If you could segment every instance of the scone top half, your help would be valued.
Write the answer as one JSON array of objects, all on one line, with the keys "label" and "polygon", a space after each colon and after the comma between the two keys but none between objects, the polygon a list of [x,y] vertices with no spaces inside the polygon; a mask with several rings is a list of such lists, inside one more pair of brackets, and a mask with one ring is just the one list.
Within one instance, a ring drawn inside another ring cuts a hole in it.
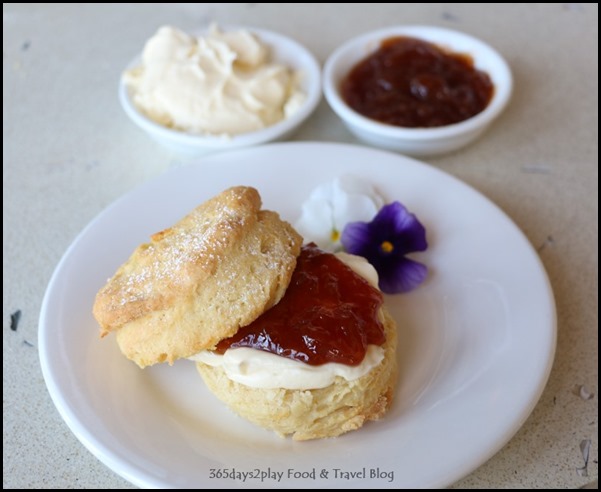
[{"label": "scone top half", "polygon": [[198,207],[172,227],[153,235],[150,242],[139,246],[96,296],[93,313],[101,327],[102,337],[114,330],[121,351],[141,367],[191,356],[203,350],[213,349],[220,340],[232,336],[240,327],[248,325],[282,298],[290,281],[303,240],[294,229],[274,212],[261,210],[261,198],[255,188],[238,186],[228,189]]}]

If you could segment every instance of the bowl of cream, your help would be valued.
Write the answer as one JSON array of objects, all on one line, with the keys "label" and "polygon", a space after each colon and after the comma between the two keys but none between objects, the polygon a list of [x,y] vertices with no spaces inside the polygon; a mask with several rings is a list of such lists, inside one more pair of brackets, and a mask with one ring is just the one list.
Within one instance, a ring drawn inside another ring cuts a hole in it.
[{"label": "bowl of cream", "polygon": [[119,98],[123,108],[132,121],[160,144],[179,154],[190,156],[260,144],[286,138],[307,119],[319,103],[321,95],[321,71],[317,60],[305,47],[288,37],[263,29],[221,28],[213,23],[209,28],[198,34],[189,34],[171,26],[163,26],[146,42],[142,54],[131,62],[121,76],[119,87]]}]

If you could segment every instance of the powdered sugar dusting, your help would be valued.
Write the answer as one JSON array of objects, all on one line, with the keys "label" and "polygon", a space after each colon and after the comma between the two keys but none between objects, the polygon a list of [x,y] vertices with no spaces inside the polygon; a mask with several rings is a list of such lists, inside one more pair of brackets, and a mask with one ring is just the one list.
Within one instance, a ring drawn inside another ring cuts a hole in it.
[{"label": "powdered sugar dusting", "polygon": [[120,304],[123,306],[127,304],[145,301],[151,298],[163,296],[157,290],[157,284],[167,285],[167,289],[183,289],[193,284],[198,276],[199,265],[205,264],[203,270],[210,269],[222,254],[226,249],[232,233],[235,229],[243,227],[249,218],[229,206],[225,206],[214,215],[204,215],[192,213],[172,228],[157,234],[159,239],[142,247],[140,251],[141,263],[121,277],[120,294]]},{"label": "powdered sugar dusting", "polygon": [[[141,339],[161,338],[158,356],[152,355],[137,361],[141,366],[163,360],[165,352],[169,361],[185,355],[191,349],[196,351],[204,347],[209,348],[222,337],[230,336],[236,328],[250,323],[262,312],[280,300],[288,284],[303,239],[273,212],[260,210],[261,200],[257,191],[249,187],[237,187],[227,190],[199,206],[173,226],[151,236],[151,241],[138,247],[129,259],[99,293],[93,310],[105,333],[128,325],[128,330],[121,333],[120,344],[134,346]],[[184,332],[185,336],[169,340],[168,347],[162,347],[165,330]]]}]

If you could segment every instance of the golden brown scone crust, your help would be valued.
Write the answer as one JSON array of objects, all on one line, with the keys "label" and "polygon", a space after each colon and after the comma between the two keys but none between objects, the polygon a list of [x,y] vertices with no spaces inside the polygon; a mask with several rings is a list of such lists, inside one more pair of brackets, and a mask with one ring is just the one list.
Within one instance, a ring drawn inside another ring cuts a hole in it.
[{"label": "golden brown scone crust", "polygon": [[390,407],[396,383],[397,369],[396,349],[397,345],[396,323],[383,306],[380,313],[385,328],[386,340],[384,345],[385,355],[380,365],[372,369],[369,373],[354,381],[348,381],[338,376],[333,384],[325,388],[309,390],[259,389],[246,386],[228,379],[223,369],[197,362],[197,368],[209,389],[237,414],[262,427],[275,431],[282,436],[291,435],[293,440],[303,440],[332,437],[360,428],[366,421],[380,419]]},{"label": "golden brown scone crust", "polygon": [[93,310],[94,315],[101,326],[101,336],[117,329],[117,341],[123,353],[141,367],[165,361],[171,363],[176,359],[190,356],[202,350],[213,348],[218,341],[234,334],[240,327],[248,324],[281,299],[288,285],[300,251],[302,239],[287,222],[282,221],[276,213],[261,210],[261,198],[254,188],[241,186],[228,189],[198,207],[172,227],[153,235],[150,243],[141,244],[97,294]]}]

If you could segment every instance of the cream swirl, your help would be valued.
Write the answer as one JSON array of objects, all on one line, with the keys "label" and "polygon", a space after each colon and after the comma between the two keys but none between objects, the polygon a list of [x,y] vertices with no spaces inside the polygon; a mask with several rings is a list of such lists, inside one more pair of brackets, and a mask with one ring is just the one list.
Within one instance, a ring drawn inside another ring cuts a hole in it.
[{"label": "cream swirl", "polygon": [[207,35],[197,38],[169,26],[161,27],[154,36],[147,41],[143,52],[141,65],[125,72],[123,78],[131,93],[134,104],[151,119],[165,126],[193,133],[220,135],[234,135],[259,130],[276,123],[294,113],[302,103],[304,96],[296,87],[296,76],[293,71],[283,65],[269,62],[268,49],[252,34],[245,30],[222,32],[214,24]]}]

